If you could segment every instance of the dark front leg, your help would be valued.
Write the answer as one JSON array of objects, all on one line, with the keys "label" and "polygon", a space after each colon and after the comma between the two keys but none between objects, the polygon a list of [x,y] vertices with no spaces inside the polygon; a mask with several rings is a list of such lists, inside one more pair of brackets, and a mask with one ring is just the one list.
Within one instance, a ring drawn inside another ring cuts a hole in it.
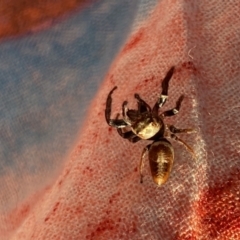
[{"label": "dark front leg", "polygon": [[170,68],[162,82],[162,91],[160,96],[158,100],[155,104],[153,110],[154,114],[158,115],[157,114],[160,107],[161,108],[165,103],[168,97],[168,94],[169,82],[171,79],[175,69],[174,65],[173,67]]},{"label": "dark front leg", "polygon": [[116,86],[109,92],[106,102],[105,117],[106,121],[108,124],[109,125],[116,128],[122,128],[127,126],[127,124],[124,120],[120,119],[111,119],[111,112],[112,102],[112,98],[111,96],[113,92],[117,89],[117,86]]},{"label": "dark front leg", "polygon": [[136,93],[134,96],[138,101],[138,111],[139,113],[143,113],[149,111],[147,112],[151,112],[151,107],[139,96],[140,95]]},{"label": "dark front leg", "polygon": [[140,94],[135,94],[134,96],[138,101],[138,109],[136,110],[132,109],[128,109],[127,106],[127,101],[124,101],[122,105],[122,114],[125,122],[127,122],[130,126],[131,124],[131,123],[137,120],[141,114],[147,112],[151,112],[151,107],[138,95]]}]

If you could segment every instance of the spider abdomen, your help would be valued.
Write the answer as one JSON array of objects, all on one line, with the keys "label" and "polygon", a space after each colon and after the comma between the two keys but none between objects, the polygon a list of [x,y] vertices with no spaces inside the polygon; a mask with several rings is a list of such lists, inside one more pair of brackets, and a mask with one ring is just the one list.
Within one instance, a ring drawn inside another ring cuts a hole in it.
[{"label": "spider abdomen", "polygon": [[151,172],[153,179],[153,180],[157,185],[161,185],[165,183],[169,177],[172,168],[174,157],[174,151],[172,146],[170,142],[165,139],[161,139],[160,141],[156,141],[150,146],[149,151],[149,161]]}]

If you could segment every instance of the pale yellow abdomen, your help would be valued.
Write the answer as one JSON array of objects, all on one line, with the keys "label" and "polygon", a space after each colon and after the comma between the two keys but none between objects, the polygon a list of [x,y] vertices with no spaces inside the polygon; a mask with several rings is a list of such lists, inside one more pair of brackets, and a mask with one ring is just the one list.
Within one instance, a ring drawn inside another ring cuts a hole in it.
[{"label": "pale yellow abdomen", "polygon": [[157,185],[161,185],[165,183],[168,179],[172,169],[174,157],[174,151],[172,146],[171,143],[166,140],[159,140],[161,141],[154,142],[151,146],[149,150],[149,161],[151,172],[153,179],[153,180]]}]

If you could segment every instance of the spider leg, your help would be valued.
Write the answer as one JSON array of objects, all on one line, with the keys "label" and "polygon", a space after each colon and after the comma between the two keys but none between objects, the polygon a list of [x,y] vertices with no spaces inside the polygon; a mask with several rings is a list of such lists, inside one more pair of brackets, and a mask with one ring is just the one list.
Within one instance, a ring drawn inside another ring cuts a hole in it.
[{"label": "spider leg", "polygon": [[174,72],[175,68],[174,66],[170,68],[162,82],[162,91],[160,96],[158,100],[155,104],[153,110],[154,113],[157,114],[159,108],[161,108],[165,103],[168,97],[168,92],[169,82],[172,77],[172,76]]},{"label": "spider leg", "polygon": [[122,105],[122,113],[124,121],[129,125],[131,125],[131,118],[129,118],[128,113],[129,111],[131,111],[130,112],[135,110],[130,110],[128,108],[127,106],[128,102],[126,101],[124,101]]},{"label": "spider leg", "polygon": [[141,140],[141,138],[136,135],[131,131],[125,132],[122,131],[122,128],[118,128],[117,131],[120,136],[125,139],[128,139],[130,142],[135,143]]},{"label": "spider leg", "polygon": [[139,114],[147,112],[151,112],[151,107],[138,95],[140,94],[136,94],[134,95],[138,102],[138,108],[137,110],[129,109],[127,107],[127,101],[124,101],[122,105],[122,114],[125,122],[129,124],[127,125],[131,125],[131,121],[132,122],[139,118]]},{"label": "spider leg", "polygon": [[135,93],[134,96],[138,101],[138,111],[139,113],[143,113],[149,111],[147,112],[151,112],[151,107],[138,95],[140,94]]},{"label": "spider leg", "polygon": [[181,95],[177,101],[176,104],[175,108],[166,111],[161,114],[162,117],[168,117],[176,115],[179,111],[181,107],[181,104],[184,98],[184,95]]},{"label": "spider leg", "polygon": [[120,119],[111,119],[111,112],[112,102],[112,98],[111,96],[113,92],[117,89],[117,86],[115,86],[109,93],[106,101],[105,118],[107,123],[109,124],[107,125],[117,128],[123,128],[127,126],[128,125],[124,120]]},{"label": "spider leg", "polygon": [[194,129],[179,129],[172,125],[170,125],[169,127],[168,125],[168,129],[173,133],[193,133],[197,131]]},{"label": "spider leg", "polygon": [[140,183],[143,183],[143,173],[142,175],[144,164],[144,159],[147,152],[148,152],[151,145],[151,144],[147,145],[143,150],[141,156],[140,164],[139,169],[140,179]]},{"label": "spider leg", "polygon": [[[130,142],[135,143],[139,141],[140,139],[141,141],[141,138],[137,136],[131,131],[124,132],[123,129],[124,128],[117,128],[117,131],[120,136],[125,139],[128,139]],[[118,120],[119,115],[118,113],[115,119]]]},{"label": "spider leg", "polygon": [[191,153],[192,156],[195,160],[196,158],[196,156],[194,150],[184,141],[178,137],[174,134],[171,134],[170,137],[176,141],[177,141],[184,145],[189,153]]}]

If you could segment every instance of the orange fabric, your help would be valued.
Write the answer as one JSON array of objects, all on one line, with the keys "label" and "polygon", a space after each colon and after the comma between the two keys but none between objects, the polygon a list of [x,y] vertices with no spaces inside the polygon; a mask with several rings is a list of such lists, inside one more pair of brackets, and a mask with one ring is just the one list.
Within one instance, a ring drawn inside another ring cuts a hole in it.
[{"label": "orange fabric", "polygon": [[71,0],[63,1],[65,0],[49,1],[10,0],[8,1],[0,1],[0,17],[5,20],[1,22],[0,31],[0,38],[11,37],[12,35],[23,34],[29,32],[34,32],[40,29],[43,29],[52,24],[56,18],[70,12],[86,3],[86,1],[80,0]]}]

